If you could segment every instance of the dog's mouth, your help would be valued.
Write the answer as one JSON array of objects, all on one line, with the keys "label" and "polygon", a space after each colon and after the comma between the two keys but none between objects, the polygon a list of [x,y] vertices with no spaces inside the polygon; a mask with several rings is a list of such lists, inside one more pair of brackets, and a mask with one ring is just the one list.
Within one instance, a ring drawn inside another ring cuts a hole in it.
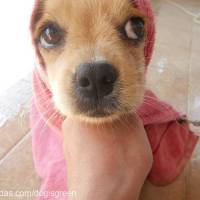
[{"label": "dog's mouth", "polygon": [[84,116],[90,118],[98,118],[98,119],[102,118],[106,118],[111,116],[115,114],[117,111],[119,107],[119,103],[117,99],[117,98],[110,96],[111,97],[107,97],[100,100],[96,99],[91,99],[87,98],[77,99],[76,106],[77,104],[78,111],[81,116]]},{"label": "dog's mouth", "polygon": [[108,112],[102,109],[103,110],[99,109],[95,109],[97,110],[90,111],[86,113],[86,116],[92,118],[104,118],[109,117],[113,114],[115,113]]},{"label": "dog's mouth", "polygon": [[73,77],[72,83],[73,87],[73,94],[77,112],[82,116],[93,118],[102,118],[107,117],[114,114],[119,106],[117,90],[119,82],[118,79],[118,73],[114,66],[109,63],[105,62],[93,62],[89,63],[81,64],[77,69]]}]

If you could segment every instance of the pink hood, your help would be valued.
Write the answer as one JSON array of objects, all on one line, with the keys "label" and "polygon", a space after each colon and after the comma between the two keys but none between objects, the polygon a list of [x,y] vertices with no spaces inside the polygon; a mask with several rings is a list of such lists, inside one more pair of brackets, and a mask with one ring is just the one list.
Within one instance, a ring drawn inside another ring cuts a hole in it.
[{"label": "pink hood", "polygon": [[[150,91],[146,91],[145,98],[152,102],[148,104],[143,104],[138,110],[138,114],[142,119],[150,141],[154,157],[154,161],[153,166],[148,178],[153,184],[160,185],[165,185],[174,181],[184,168],[193,151],[198,139],[189,129],[188,124],[184,122],[180,124],[179,119],[186,119],[185,115],[183,115],[176,111],[169,105],[161,101]],[[33,103],[31,111],[31,125],[33,137],[33,153],[35,166],[42,180],[41,191],[67,191],[66,174],[66,165],[62,150],[62,137],[60,133],[60,128],[64,118],[55,110],[52,101],[52,94],[48,87],[48,82],[43,63],[41,58],[36,48],[36,54],[38,58],[38,64],[33,74],[33,93],[34,91]],[[154,43],[155,31],[154,17],[149,0],[134,0],[134,4],[145,13],[149,20],[149,23],[147,29],[147,38],[144,53],[146,61],[146,66],[148,66],[152,55]],[[36,1],[32,19],[34,19],[34,15],[37,8],[37,1]],[[56,199],[51,196],[49,198],[39,197],[39,199],[47,199],[51,200]],[[65,197],[60,197],[59,200],[68,199]]]}]

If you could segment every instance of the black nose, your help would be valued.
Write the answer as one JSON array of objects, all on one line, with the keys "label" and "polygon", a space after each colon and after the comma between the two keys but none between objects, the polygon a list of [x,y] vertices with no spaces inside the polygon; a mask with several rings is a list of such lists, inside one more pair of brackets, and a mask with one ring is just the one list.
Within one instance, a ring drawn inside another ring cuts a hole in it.
[{"label": "black nose", "polygon": [[87,63],[82,65],[78,68],[75,77],[76,75],[76,88],[78,92],[78,93],[81,97],[85,97],[95,99],[101,99],[106,96],[107,96],[112,93],[114,86],[115,81],[116,83],[117,77],[117,73],[114,67],[110,64],[103,62],[97,62],[93,63]]}]

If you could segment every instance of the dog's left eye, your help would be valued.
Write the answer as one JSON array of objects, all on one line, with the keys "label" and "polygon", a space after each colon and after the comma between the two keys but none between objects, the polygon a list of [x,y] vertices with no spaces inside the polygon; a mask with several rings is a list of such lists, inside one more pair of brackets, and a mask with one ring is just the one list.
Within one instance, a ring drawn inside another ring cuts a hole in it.
[{"label": "dog's left eye", "polygon": [[144,20],[140,17],[134,17],[130,18],[125,24],[124,29],[125,34],[127,38],[132,40],[135,41],[139,41],[143,39],[145,34],[145,24]]},{"label": "dog's left eye", "polygon": [[50,25],[46,27],[45,27],[42,32],[40,36],[39,41],[42,47],[46,49],[49,49],[57,47],[62,42],[64,38],[63,35],[63,31],[58,28],[58,27],[54,25]]}]

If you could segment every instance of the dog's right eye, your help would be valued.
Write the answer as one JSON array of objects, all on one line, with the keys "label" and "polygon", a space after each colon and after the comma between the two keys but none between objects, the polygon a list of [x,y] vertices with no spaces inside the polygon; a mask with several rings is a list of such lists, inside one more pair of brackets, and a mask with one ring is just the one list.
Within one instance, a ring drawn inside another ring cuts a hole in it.
[{"label": "dog's right eye", "polygon": [[48,49],[54,48],[61,44],[64,39],[64,35],[62,30],[58,27],[54,25],[48,25],[50,26],[46,26],[43,30],[40,36],[39,41],[41,45],[43,48]]}]

